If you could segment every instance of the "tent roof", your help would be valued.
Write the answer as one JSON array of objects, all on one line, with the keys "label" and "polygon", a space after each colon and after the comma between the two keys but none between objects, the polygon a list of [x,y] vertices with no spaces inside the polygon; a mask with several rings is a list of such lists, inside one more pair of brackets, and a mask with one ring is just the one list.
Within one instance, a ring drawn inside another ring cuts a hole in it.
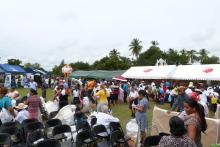
[{"label": "tent roof", "polygon": [[75,71],[69,76],[72,77],[77,78],[81,77],[88,78],[103,79],[111,79],[116,76],[118,76],[124,73],[126,71],[124,70],[116,70],[112,71],[102,70],[97,70],[87,71],[83,71],[79,70],[81,71]]},{"label": "tent roof", "polygon": [[11,73],[26,73],[26,72],[22,67],[14,65],[4,64],[0,64],[0,68],[6,72]]},{"label": "tent roof", "polygon": [[31,73],[34,74],[36,72],[32,69],[34,68],[27,67],[29,68],[24,68],[27,73]]},{"label": "tent roof", "polygon": [[5,71],[0,68],[0,73],[4,73]]},{"label": "tent roof", "polygon": [[89,74],[95,71],[87,71],[79,70],[77,71],[73,71],[71,75],[69,76],[75,78],[84,77],[88,77]]},{"label": "tent roof", "polygon": [[176,66],[174,65],[168,65],[166,66],[140,66],[132,67],[129,69],[123,74],[122,75],[123,77],[133,79],[167,79],[172,72],[176,69]]},{"label": "tent roof", "polygon": [[208,64],[206,65],[181,65],[177,66],[176,70],[170,75],[170,79],[187,80],[220,80],[220,64]]}]

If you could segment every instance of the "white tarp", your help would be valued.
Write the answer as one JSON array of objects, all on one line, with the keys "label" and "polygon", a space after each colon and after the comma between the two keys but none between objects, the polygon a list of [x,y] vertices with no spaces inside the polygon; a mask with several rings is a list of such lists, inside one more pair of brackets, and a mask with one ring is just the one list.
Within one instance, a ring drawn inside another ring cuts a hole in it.
[{"label": "white tarp", "polygon": [[59,107],[59,105],[58,101],[49,101],[45,103],[44,106],[44,107],[48,114],[49,114],[54,111],[58,111]]},{"label": "white tarp", "polygon": [[176,70],[167,78],[171,79],[186,80],[220,80],[220,64],[208,64],[206,65],[181,65],[177,66]]},{"label": "white tarp", "polygon": [[168,65],[166,66],[142,66],[132,67],[129,69],[123,74],[122,75],[123,77],[133,79],[167,79],[171,73],[173,73],[176,67],[175,65]]},{"label": "white tarp", "polygon": [[76,106],[74,105],[69,105],[65,106],[61,109],[60,109],[58,113],[55,117],[56,118],[61,120],[62,124],[66,124],[71,126],[72,125],[74,124],[74,117]]}]

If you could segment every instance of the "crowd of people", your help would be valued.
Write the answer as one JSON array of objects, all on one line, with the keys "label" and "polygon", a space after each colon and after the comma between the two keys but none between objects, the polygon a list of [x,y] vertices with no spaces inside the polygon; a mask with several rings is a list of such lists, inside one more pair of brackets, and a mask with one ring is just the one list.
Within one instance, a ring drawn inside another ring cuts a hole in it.
[{"label": "crowd of people", "polygon": [[162,81],[130,81],[126,82],[99,80],[90,79],[76,80],[65,80],[63,77],[55,80],[53,86],[49,85],[49,80],[44,79],[41,87],[42,91],[41,97],[38,96],[37,90],[39,86],[34,80],[30,80],[28,88],[30,89],[28,95],[25,97],[19,97],[19,93],[14,89],[9,90],[4,87],[0,87],[0,107],[1,111],[6,110],[10,115],[8,116],[1,112],[1,124],[10,121],[17,121],[21,123],[26,119],[37,119],[42,122],[43,105],[42,104],[46,97],[47,88],[51,88],[54,89],[54,96],[53,100],[59,101],[59,109],[61,109],[68,104],[68,98],[71,97],[71,104],[77,105],[76,114],[81,114],[83,98],[88,97],[90,101],[91,105],[96,105],[96,112],[103,112],[111,114],[111,109],[114,105],[118,105],[120,103],[126,103],[131,111],[131,117],[135,117],[141,133],[140,132],[141,143],[143,143],[146,137],[147,121],[148,123],[147,114],[147,110],[149,105],[149,101],[153,101],[161,106],[165,103],[170,103],[170,108],[167,112],[175,111],[180,112],[179,117],[174,117],[170,119],[170,131],[171,135],[168,137],[163,137],[160,142],[160,146],[168,146],[175,144],[178,146],[202,146],[201,141],[201,132],[205,133],[207,126],[205,116],[209,116],[209,111],[216,112],[217,106],[219,102],[220,87],[217,85],[212,87],[208,87],[203,83],[198,83],[194,84],[193,82],[186,83],[182,83]]}]

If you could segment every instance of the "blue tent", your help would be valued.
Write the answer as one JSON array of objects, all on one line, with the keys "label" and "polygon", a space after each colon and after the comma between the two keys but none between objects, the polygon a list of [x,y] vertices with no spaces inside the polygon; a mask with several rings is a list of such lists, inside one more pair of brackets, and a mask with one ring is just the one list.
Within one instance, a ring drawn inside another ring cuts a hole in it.
[{"label": "blue tent", "polygon": [[4,73],[4,69],[3,71],[0,67],[0,73]]},{"label": "blue tent", "polygon": [[0,64],[0,67],[4,72],[9,73],[13,73],[22,74],[27,72],[22,68],[22,67],[14,65],[4,64]]},{"label": "blue tent", "polygon": [[28,73],[35,74],[36,73],[33,68],[29,67],[28,68],[24,68],[24,70]]}]

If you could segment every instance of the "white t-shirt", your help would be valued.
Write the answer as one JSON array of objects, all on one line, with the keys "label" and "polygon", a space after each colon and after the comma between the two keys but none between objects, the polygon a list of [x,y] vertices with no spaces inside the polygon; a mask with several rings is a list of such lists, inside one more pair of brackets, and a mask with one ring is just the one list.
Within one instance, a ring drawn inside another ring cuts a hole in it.
[{"label": "white t-shirt", "polygon": [[136,91],[130,91],[129,96],[130,100],[132,98],[133,99],[138,97],[138,92]]},{"label": "white t-shirt", "polygon": [[193,91],[189,88],[188,87],[185,91],[185,92],[189,97]]},{"label": "white t-shirt", "polygon": [[73,97],[79,97],[79,90],[75,90],[74,88],[73,93]]},{"label": "white t-shirt", "polygon": [[37,83],[33,81],[34,82],[30,82],[29,85],[31,89],[37,90]]},{"label": "white t-shirt", "polygon": [[16,117],[15,116],[15,120],[21,123],[24,122],[22,121],[29,118],[29,112],[25,109],[23,110],[22,110],[19,112],[18,113]]},{"label": "white t-shirt", "polygon": [[112,92],[111,88],[110,87],[105,89],[108,91],[108,96],[109,98]]}]

